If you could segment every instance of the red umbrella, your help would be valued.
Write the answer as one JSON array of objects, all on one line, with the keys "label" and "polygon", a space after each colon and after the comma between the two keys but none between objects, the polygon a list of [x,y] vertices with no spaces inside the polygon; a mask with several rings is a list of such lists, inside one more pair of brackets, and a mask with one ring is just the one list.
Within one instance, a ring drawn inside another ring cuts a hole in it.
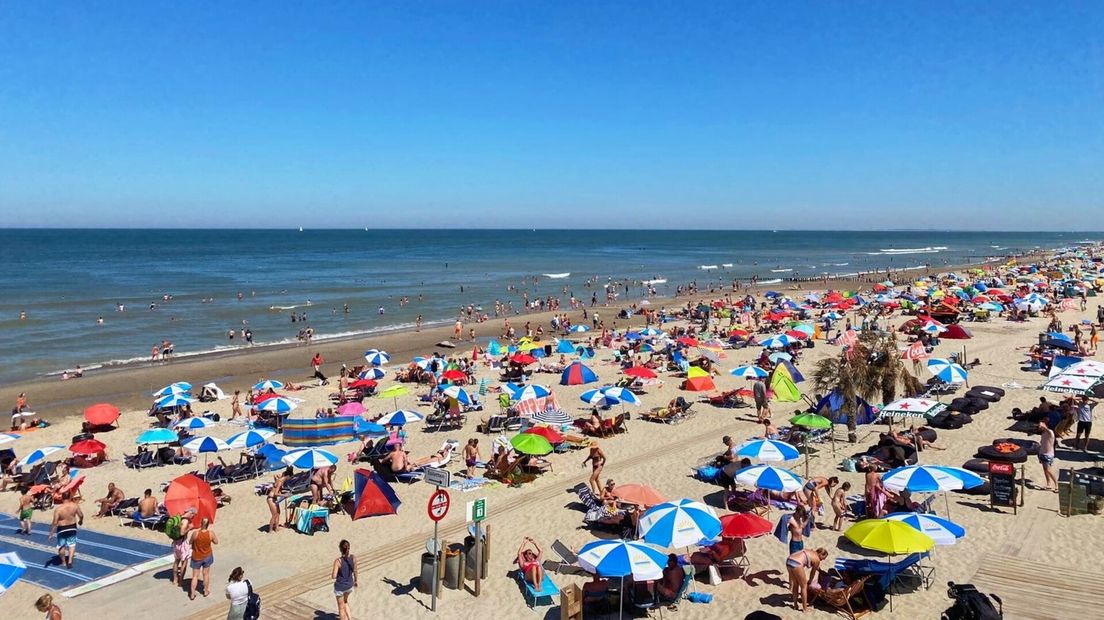
[{"label": "red umbrella", "polygon": [[698,346],[699,343],[697,339],[687,336],[677,338],[677,342],[686,346]]},{"label": "red umbrella", "polygon": [[644,379],[649,379],[656,378],[657,374],[653,371],[645,367],[635,366],[623,370],[623,374],[633,377]]},{"label": "red umbrella", "polygon": [[466,380],[467,376],[465,373],[455,369],[444,371],[440,376],[440,379],[454,382]]},{"label": "red umbrella", "polygon": [[750,332],[746,330],[742,329],[733,329],[728,334],[730,338],[746,339],[750,336]]},{"label": "red umbrella", "polygon": [[272,398],[278,398],[276,397],[284,398],[282,394],[263,392],[265,393],[258,394],[254,396],[254,404],[258,404]]},{"label": "red umbrella", "polygon": [[165,494],[164,504],[169,515],[174,516],[181,514],[192,508],[196,509],[196,522],[206,517],[213,524],[215,517],[217,502],[210,487],[204,480],[193,474],[185,474],[171,482]]},{"label": "red umbrella", "polygon": [[117,407],[107,403],[101,403],[90,406],[84,410],[84,416],[86,421],[90,424],[98,426],[103,426],[113,424],[119,417],[120,413]]},{"label": "red umbrella", "polygon": [[783,333],[786,335],[798,340],[803,341],[809,338],[809,335],[805,332],[798,330],[789,330]]},{"label": "red umbrella", "polygon": [[773,529],[773,524],[768,520],[753,513],[734,513],[720,517],[722,528],[721,534],[723,537],[743,539],[752,538],[769,534]]},{"label": "red umbrella", "polygon": [[526,353],[516,353],[510,360],[512,363],[520,365],[529,365],[537,362],[537,359],[530,355]]},{"label": "red umbrella", "polygon": [[69,451],[75,454],[85,456],[92,456],[100,453],[106,451],[106,445],[102,442],[95,439],[84,439],[73,444],[69,447]]},{"label": "red umbrella", "polygon": [[359,379],[354,381],[349,384],[349,388],[357,389],[364,388],[374,388],[378,385],[377,382],[371,379]]},{"label": "red umbrella", "polygon": [[543,426],[538,426],[529,429],[523,432],[530,434],[539,435],[547,439],[550,444],[557,444],[563,442],[564,438],[560,433],[551,428]]}]

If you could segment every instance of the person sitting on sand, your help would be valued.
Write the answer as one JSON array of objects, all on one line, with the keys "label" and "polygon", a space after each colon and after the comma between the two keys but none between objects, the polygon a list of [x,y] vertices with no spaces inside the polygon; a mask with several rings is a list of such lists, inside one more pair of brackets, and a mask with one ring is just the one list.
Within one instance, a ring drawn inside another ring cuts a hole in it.
[{"label": "person sitting on sand", "polygon": [[589,434],[597,434],[601,429],[603,422],[601,415],[597,407],[591,407],[591,417],[583,422],[583,431]]},{"label": "person sitting on sand", "polygon": [[121,488],[117,487],[114,482],[108,482],[107,493],[105,497],[95,501],[100,507],[98,513],[94,516],[99,517],[108,516],[113,509],[121,502],[125,499],[125,495]]},{"label": "person sitting on sand", "polygon": [[147,488],[144,492],[144,496],[138,501],[138,511],[140,516],[144,518],[153,517],[158,511],[158,504],[157,500],[152,494],[152,490]]},{"label": "person sitting on sand", "polygon": [[768,416],[762,420],[763,430],[762,435],[763,439],[774,440],[779,440],[781,434],[778,428],[773,425],[770,418]]},{"label": "person sitting on sand", "polygon": [[[529,537],[525,537],[518,550],[516,562],[524,579],[536,589],[540,591],[544,578],[544,570],[541,563],[543,555],[542,551],[535,541]],[[533,548],[526,548],[530,546]]]}]

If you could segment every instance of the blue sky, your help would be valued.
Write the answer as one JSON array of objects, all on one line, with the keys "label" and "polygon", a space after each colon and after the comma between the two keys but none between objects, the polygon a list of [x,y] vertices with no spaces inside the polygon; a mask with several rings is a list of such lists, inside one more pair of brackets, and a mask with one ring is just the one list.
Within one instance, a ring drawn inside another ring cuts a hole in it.
[{"label": "blue sky", "polygon": [[793,2],[424,2],[231,3],[9,2],[0,4],[0,226],[609,227],[1094,229],[1104,229],[1104,4],[1097,2]]}]

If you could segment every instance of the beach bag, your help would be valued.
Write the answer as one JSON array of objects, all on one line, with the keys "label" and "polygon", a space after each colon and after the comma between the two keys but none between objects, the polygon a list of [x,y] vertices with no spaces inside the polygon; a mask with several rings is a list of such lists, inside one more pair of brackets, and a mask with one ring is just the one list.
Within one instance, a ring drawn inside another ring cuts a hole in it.
[{"label": "beach bag", "polygon": [[257,620],[260,618],[261,608],[261,597],[256,593],[254,591],[248,579],[246,581],[248,592],[247,602],[243,616],[244,620]]},{"label": "beach bag", "polygon": [[699,479],[706,482],[712,482],[716,480],[720,472],[720,468],[710,465],[706,465],[698,468],[696,473]]},{"label": "beach bag", "polygon": [[719,570],[716,565],[711,564],[708,568],[708,574],[709,584],[712,586],[719,586],[722,582]]},{"label": "beach bag", "polygon": [[844,471],[853,473],[857,471],[855,459],[851,458],[844,458],[841,463],[841,466]]},{"label": "beach bag", "polygon": [[173,540],[178,540],[182,537],[181,532],[181,528],[183,519],[182,515],[176,515],[171,517],[166,521],[165,530],[166,535]]}]

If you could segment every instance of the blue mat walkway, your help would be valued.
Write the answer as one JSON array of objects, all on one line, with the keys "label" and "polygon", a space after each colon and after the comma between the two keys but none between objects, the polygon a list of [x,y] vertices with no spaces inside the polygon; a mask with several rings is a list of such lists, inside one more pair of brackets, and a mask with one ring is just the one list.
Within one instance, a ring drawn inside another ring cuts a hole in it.
[{"label": "blue mat walkway", "polygon": [[21,579],[52,590],[61,590],[82,585],[107,576],[134,565],[167,555],[172,553],[167,537],[164,545],[118,536],[109,535],[81,528],[76,549],[76,560],[72,569],[63,568],[57,557],[56,537],[48,541],[49,524],[35,523],[30,536],[15,533],[18,528],[18,521],[14,516],[0,513],[0,552],[16,551],[29,568]]}]

